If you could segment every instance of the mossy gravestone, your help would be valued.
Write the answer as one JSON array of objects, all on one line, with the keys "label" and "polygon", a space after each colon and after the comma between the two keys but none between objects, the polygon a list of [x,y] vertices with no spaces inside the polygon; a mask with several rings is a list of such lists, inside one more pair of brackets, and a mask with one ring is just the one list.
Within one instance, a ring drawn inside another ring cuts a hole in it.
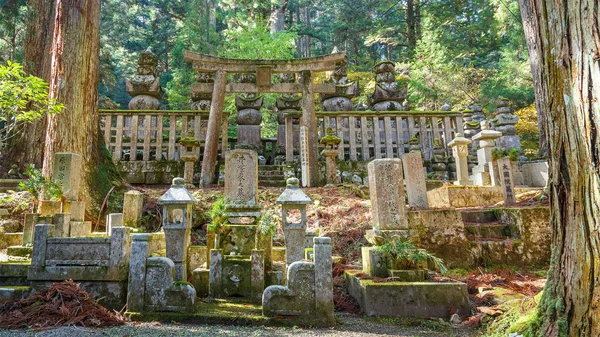
[{"label": "mossy gravestone", "polygon": [[403,230],[408,229],[405,206],[406,203],[405,198],[403,172],[402,161],[397,158],[392,159],[378,159],[371,161],[368,165],[369,186],[372,205],[373,228],[380,230]]}]

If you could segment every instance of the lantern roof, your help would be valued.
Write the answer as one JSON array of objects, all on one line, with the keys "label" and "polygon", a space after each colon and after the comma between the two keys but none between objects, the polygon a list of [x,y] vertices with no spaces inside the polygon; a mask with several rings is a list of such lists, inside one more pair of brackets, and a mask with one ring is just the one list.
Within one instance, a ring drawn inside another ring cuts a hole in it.
[{"label": "lantern roof", "polygon": [[298,179],[294,177],[287,180],[287,184],[286,188],[276,201],[277,204],[310,204],[311,200],[300,188]]},{"label": "lantern roof", "polygon": [[168,190],[158,199],[157,204],[162,205],[192,204],[198,202],[195,198],[185,187],[185,180],[182,178],[174,178],[172,182],[172,187]]}]

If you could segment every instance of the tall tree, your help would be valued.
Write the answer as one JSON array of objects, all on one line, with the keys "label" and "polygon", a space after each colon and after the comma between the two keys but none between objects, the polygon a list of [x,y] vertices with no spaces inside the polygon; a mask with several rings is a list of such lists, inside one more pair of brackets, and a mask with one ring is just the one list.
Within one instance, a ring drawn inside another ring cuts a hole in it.
[{"label": "tall tree", "polygon": [[[24,46],[24,70],[28,73],[41,78],[48,83],[50,77],[51,52],[52,36],[54,26],[54,13],[55,5],[53,0],[28,0],[27,5],[28,9],[27,29]],[[35,164],[37,168],[42,166],[44,150],[44,146],[46,127],[46,118],[42,118],[29,123],[20,123],[17,129],[19,131],[9,141],[4,159],[6,163],[17,164],[22,168],[27,164]]]},{"label": "tall tree", "polygon": [[600,99],[600,50],[599,0],[574,0],[558,2],[550,0],[519,0],[523,22],[525,27],[537,95],[536,100],[539,111],[546,114],[545,125],[549,138],[549,184],[551,208],[552,243],[553,250],[548,279],[541,302],[537,319],[532,328],[532,334],[539,336],[600,336]]},{"label": "tall tree", "polygon": [[285,16],[288,4],[288,0],[280,0],[271,4],[271,13],[269,23],[271,33],[274,33],[282,31],[285,29]]},{"label": "tall tree", "polygon": [[47,126],[43,172],[45,176],[51,176],[53,172],[54,154],[58,152],[73,152],[82,155],[82,174],[80,198],[90,203],[101,198],[106,191],[109,184],[107,167],[111,167],[105,156],[106,152],[99,135],[98,112],[98,76],[99,40],[100,0],[56,0],[52,46],[52,57],[50,75],[50,96],[65,105],[64,112],[49,117]]}]

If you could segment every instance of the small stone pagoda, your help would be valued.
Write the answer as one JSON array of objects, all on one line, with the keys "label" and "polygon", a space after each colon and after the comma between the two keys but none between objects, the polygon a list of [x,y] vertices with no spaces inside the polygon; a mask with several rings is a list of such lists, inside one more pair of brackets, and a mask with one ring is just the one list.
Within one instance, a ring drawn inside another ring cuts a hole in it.
[{"label": "small stone pagoda", "polygon": [[158,57],[148,49],[141,53],[138,60],[138,74],[130,79],[126,79],[126,92],[133,97],[132,98],[128,106],[129,110],[158,110],[160,107],[160,100],[162,97],[163,92],[160,86],[160,80],[157,75],[156,68],[158,64]]},{"label": "small stone pagoda", "polygon": [[374,92],[371,98],[371,102],[372,110],[377,111],[399,111],[406,110],[402,103],[405,101],[407,94],[407,87],[399,88],[396,80],[394,63],[389,61],[382,61],[375,65],[376,79],[376,84]]}]

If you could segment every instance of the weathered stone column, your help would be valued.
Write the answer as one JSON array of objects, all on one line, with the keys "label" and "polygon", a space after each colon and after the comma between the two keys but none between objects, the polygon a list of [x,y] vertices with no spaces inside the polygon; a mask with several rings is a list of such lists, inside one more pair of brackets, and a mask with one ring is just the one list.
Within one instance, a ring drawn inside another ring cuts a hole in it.
[{"label": "weathered stone column", "polygon": [[491,165],[492,161],[492,151],[495,146],[495,140],[503,135],[501,132],[491,130],[488,121],[481,121],[481,131],[473,136],[472,140],[478,142],[479,146],[477,150],[478,165],[473,168],[473,178],[476,185],[483,186],[492,184],[492,180],[491,176],[495,168]]},{"label": "weathered stone column", "polygon": [[453,154],[456,164],[457,180],[453,183],[456,185],[473,185],[472,181],[469,179],[468,164],[468,159],[469,151],[468,146],[473,142],[461,136],[463,135],[457,132],[455,138],[447,145],[452,148]]},{"label": "weathered stone column", "polygon": [[340,151],[339,149],[324,149],[321,153],[326,159],[326,171],[327,185],[324,187],[334,187],[337,183],[337,176],[336,157],[339,155]]},{"label": "weathered stone column", "polygon": [[24,216],[24,223],[23,240],[23,244],[24,246],[29,245],[33,243],[34,228],[37,221],[37,219],[39,215],[38,213],[26,213]]},{"label": "weathered stone column", "polygon": [[[311,203],[311,199],[300,189],[298,178],[291,178],[287,180],[287,187],[275,202],[282,206],[282,218],[286,249],[286,264],[289,265],[294,262],[304,259],[304,245],[306,233],[307,220],[306,213],[306,205]],[[293,210],[298,210],[301,214],[301,218],[299,223],[291,222],[288,217],[288,213]]]},{"label": "weathered stone column", "polygon": [[319,182],[318,175],[318,164],[317,160],[318,154],[318,145],[317,122],[314,105],[314,92],[312,86],[313,79],[311,71],[302,71],[302,82],[301,82],[303,90],[302,95],[302,126],[306,127],[307,147],[306,158],[306,162],[308,166],[308,187],[317,186]]},{"label": "weathered stone column", "polygon": [[135,190],[131,190],[124,194],[123,211],[123,222],[124,226],[132,227],[136,228],[139,227],[142,215],[144,194],[140,192]]},{"label": "weathered stone column", "polygon": [[286,115],[285,118],[285,137],[286,157],[286,161],[291,163],[294,159],[294,138],[293,121],[293,117],[290,115]]},{"label": "weathered stone column", "polygon": [[46,257],[47,239],[54,236],[55,228],[54,230],[54,225],[48,224],[40,224],[35,226],[35,233],[34,244],[32,252],[31,266],[41,267],[45,266]]},{"label": "weathered stone column", "polygon": [[112,213],[107,215],[106,220],[106,231],[108,236],[112,236],[112,229],[116,227],[120,227],[123,226],[123,214],[121,213]]},{"label": "weathered stone column", "polygon": [[370,194],[370,198],[372,203],[373,227],[376,230],[408,230],[408,222],[406,217],[404,183],[402,164],[402,160],[397,158],[392,159],[378,159],[371,161],[368,165],[368,174]]},{"label": "weathered stone column", "polygon": [[219,70],[215,72],[214,89],[210,110],[209,118],[206,135],[206,140],[203,157],[200,181],[200,187],[210,185],[213,180],[218,152],[220,127],[221,125],[227,80],[227,71]]},{"label": "weathered stone column", "polygon": [[408,204],[412,207],[423,209],[429,209],[427,194],[427,191],[423,166],[423,161],[420,152],[410,152],[401,156],[402,163],[404,171],[408,200]]},{"label": "weathered stone column", "polygon": [[332,270],[332,255],[331,238],[327,237],[317,237],[313,239],[314,243],[313,249],[314,251],[315,277],[315,301],[316,317],[322,318],[328,326],[335,324],[333,293]]},{"label": "weathered stone column", "polygon": [[144,310],[145,285],[146,283],[146,267],[148,252],[147,252],[149,243],[147,242],[152,234],[132,234],[131,254],[130,257],[128,286],[127,297],[127,310],[131,312],[140,312]]}]

